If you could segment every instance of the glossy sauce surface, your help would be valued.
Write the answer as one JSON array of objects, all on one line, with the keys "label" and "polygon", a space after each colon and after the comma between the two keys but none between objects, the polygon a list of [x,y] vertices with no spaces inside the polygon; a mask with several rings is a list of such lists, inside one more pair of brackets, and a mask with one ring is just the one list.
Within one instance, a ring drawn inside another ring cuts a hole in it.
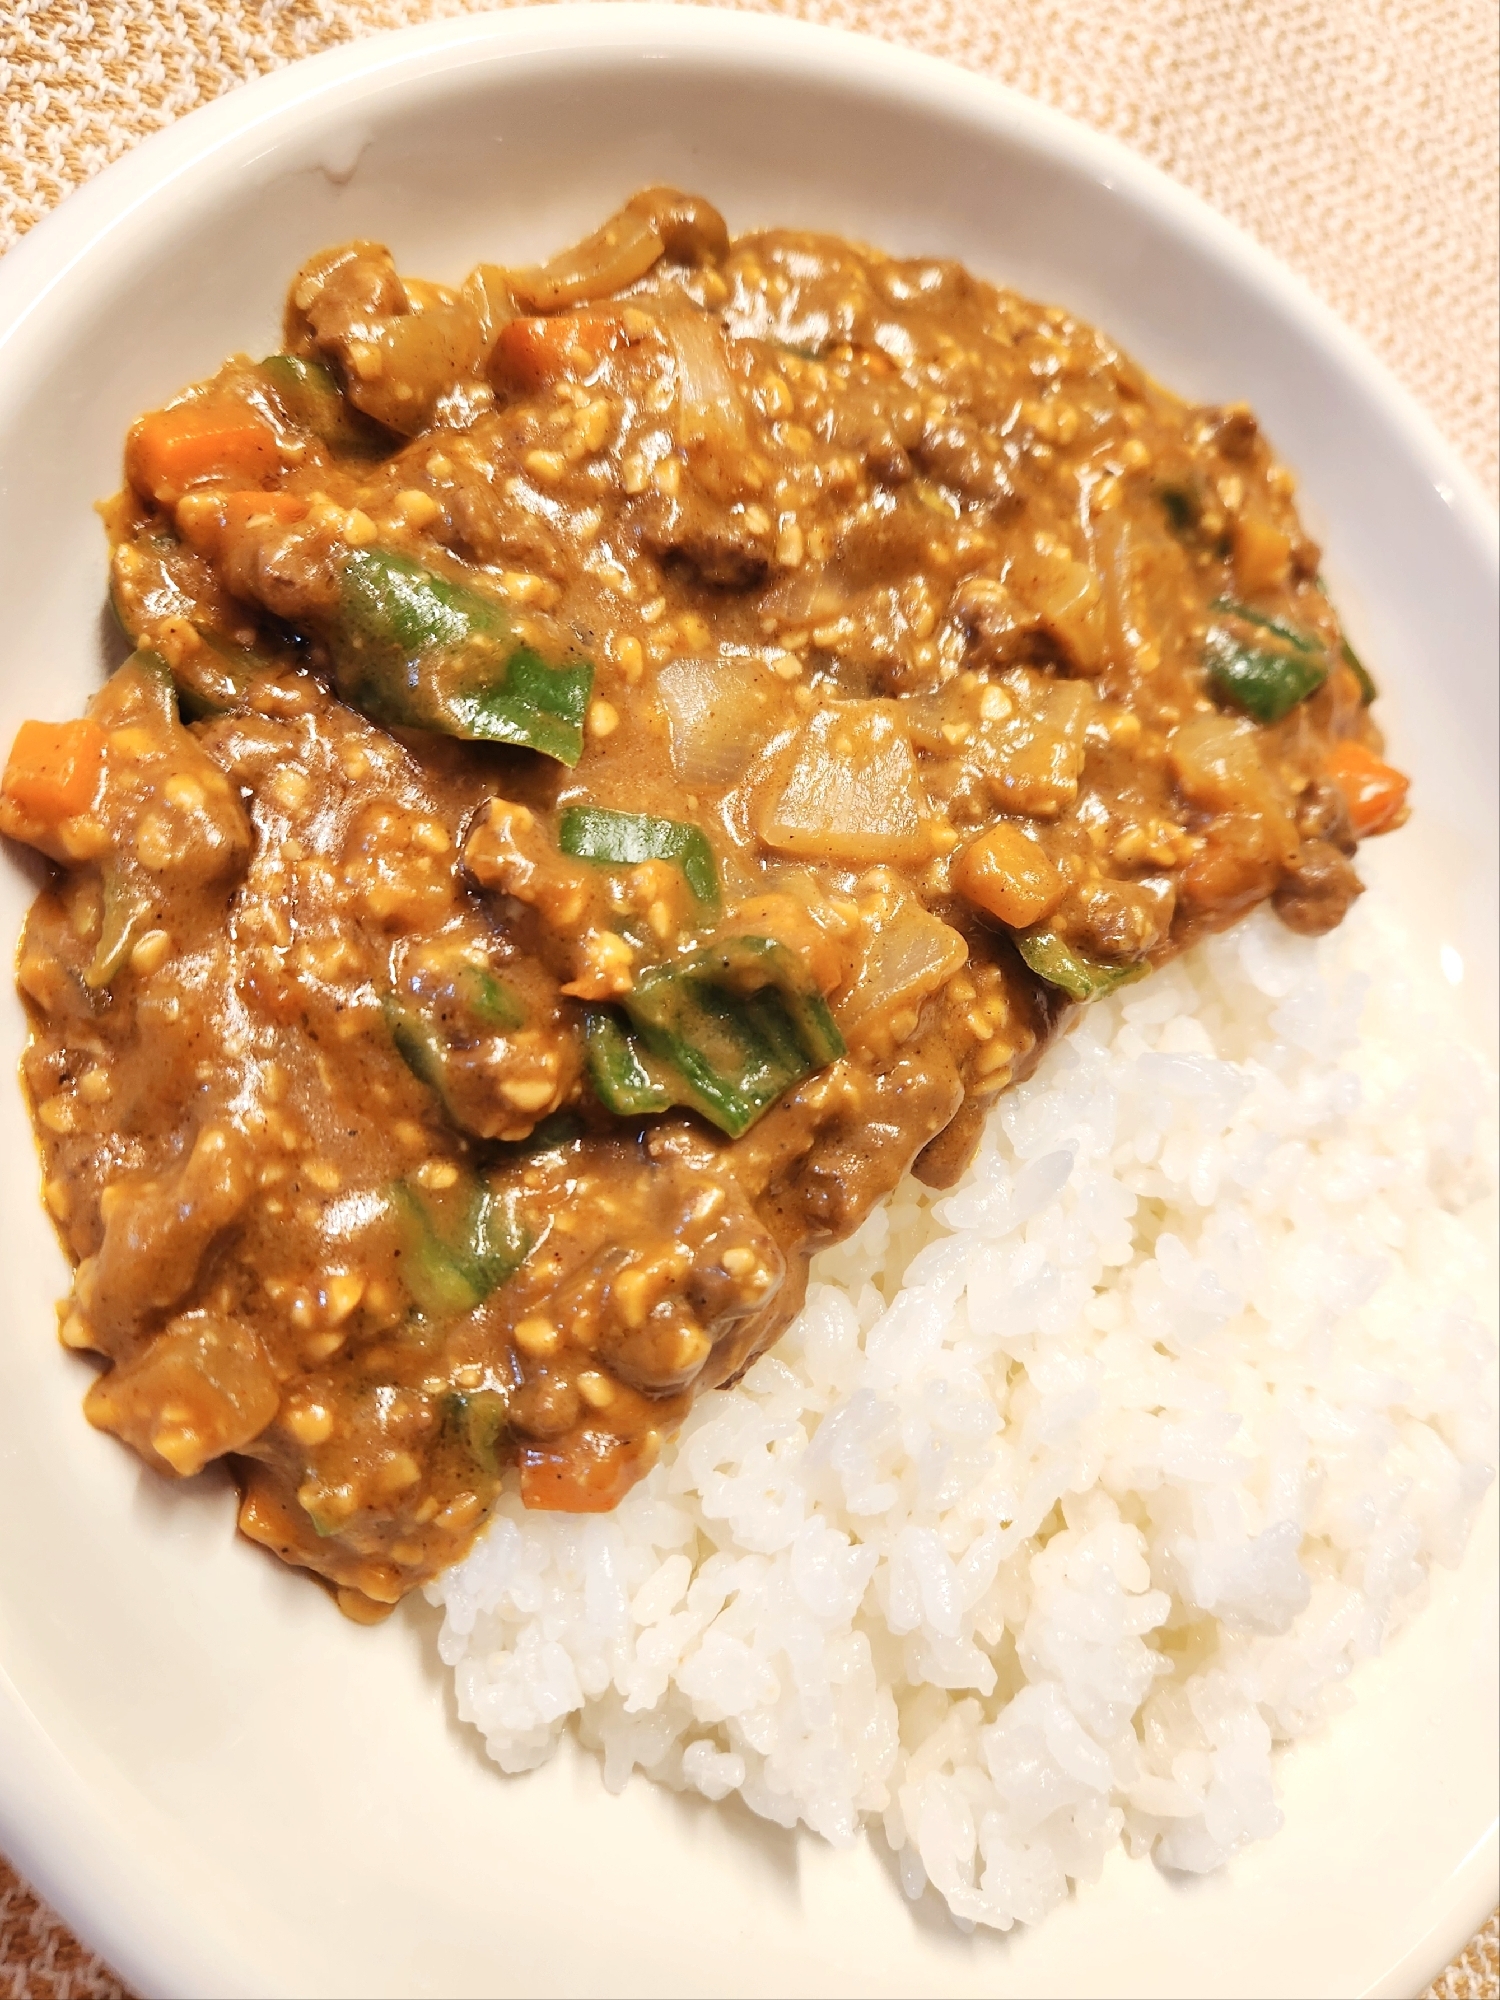
[{"label": "glossy sauce surface", "polygon": [[379,245],[343,245],[297,274],[282,355],[226,368],[134,428],[110,521],[114,604],[138,648],[78,723],[25,726],[7,769],[0,824],[58,864],[29,919],[18,970],[34,1026],[26,1063],[52,1212],[79,1267],[63,1338],[108,1357],[87,1413],[170,1472],[233,1455],[245,1532],[338,1585],[345,1609],[367,1617],[463,1553],[514,1462],[531,1506],[610,1507],[646,1468],[694,1395],[734,1376],[796,1312],[811,1251],[849,1232],[910,1166],[939,1186],[962,1171],[984,1112],[1069,1011],[1268,898],[1296,929],[1329,929],[1357,892],[1355,840],[1400,822],[1405,806],[1281,469],[1246,410],[1185,407],[1085,325],[938,263],[777,230],[731,240],[707,203],[655,189],[540,272],[482,267],[457,291],[401,278]]}]

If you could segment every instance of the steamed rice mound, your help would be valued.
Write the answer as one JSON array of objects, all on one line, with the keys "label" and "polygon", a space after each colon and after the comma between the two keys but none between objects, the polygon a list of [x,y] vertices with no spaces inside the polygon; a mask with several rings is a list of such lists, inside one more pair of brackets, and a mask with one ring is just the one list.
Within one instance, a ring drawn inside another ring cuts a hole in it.
[{"label": "steamed rice mound", "polygon": [[1263,913],[1083,1015],[1027,1084],[1000,1100],[963,1183],[938,1195],[909,1180],[848,1242],[818,1258],[804,1314],[734,1390],[704,1398],[652,1476],[610,1516],[529,1515],[510,1494],[468,1559],[431,1585],[461,1710],[506,1772],[541,1764],[571,1722],[618,1789],[634,1770],[846,1843],[878,1820],[914,1897],[930,1880],[964,1924],[1037,1922],[1120,1841],[1176,1870],[1208,1871],[1279,1826],[1272,1748],[1318,1728],[1346,1702],[1348,1673],[1421,1604],[1431,1564],[1456,1565],[1491,1472],[1494,1440],[1493,1079],[1456,1043],[1444,991],[1418,985],[1412,947],[1372,895],[1331,938],[1301,940]]}]

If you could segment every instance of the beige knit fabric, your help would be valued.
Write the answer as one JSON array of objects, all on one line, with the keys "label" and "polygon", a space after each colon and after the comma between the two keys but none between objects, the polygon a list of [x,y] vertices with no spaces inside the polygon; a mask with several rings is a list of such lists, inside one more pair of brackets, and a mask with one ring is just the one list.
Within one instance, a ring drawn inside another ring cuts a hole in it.
[{"label": "beige knit fabric", "polygon": [[[1428,408],[1493,494],[1496,482],[1497,368],[1497,17],[1493,0],[745,0],[757,9],[868,30],[991,74],[1125,140],[1243,225],[1303,275],[1375,348]],[[147,132],[248,77],[374,29],[477,10],[473,0],[0,0],[0,76],[7,108],[0,143],[0,248],[64,194]]]},{"label": "beige knit fabric", "polygon": [[[1497,469],[1497,133],[1500,129],[1500,26],[1493,0],[746,0],[752,8],[877,33],[998,78],[1124,140],[1235,219],[1301,274],[1375,349],[1417,396],[1494,495]],[[147,133],[248,78],[376,29],[479,10],[482,0],[0,0],[0,250],[37,222],[57,201]],[[113,2000],[123,1989],[0,1862],[0,2000]],[[1428,1992],[1456,2000],[1500,1994],[1494,1919]]]}]

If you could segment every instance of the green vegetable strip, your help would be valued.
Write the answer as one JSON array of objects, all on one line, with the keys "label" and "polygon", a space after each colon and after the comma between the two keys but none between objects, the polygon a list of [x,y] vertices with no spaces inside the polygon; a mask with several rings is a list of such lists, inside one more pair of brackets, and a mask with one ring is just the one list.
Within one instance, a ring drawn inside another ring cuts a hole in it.
[{"label": "green vegetable strip", "polygon": [[540,1153],[572,1145],[584,1137],[587,1129],[582,1118],[572,1109],[562,1109],[541,1120],[524,1140],[498,1143],[494,1149],[495,1159],[509,1162],[529,1159]]},{"label": "green vegetable strip", "polygon": [[419,1310],[430,1319],[444,1319],[470,1312],[518,1269],[530,1248],[530,1240],[520,1223],[516,1195],[480,1184],[473,1189],[457,1229],[448,1233],[433,1207],[410,1185],[399,1181],[391,1192],[402,1239],[404,1282]]},{"label": "green vegetable strip", "polygon": [[430,1026],[418,1012],[387,996],[382,1004],[385,1019],[398,1053],[414,1075],[446,1101],[443,1053],[439,1040]]},{"label": "green vegetable strip", "polygon": [[295,427],[317,435],[335,451],[366,457],[382,455],[389,442],[372,422],[349,406],[332,371],[322,363],[286,354],[275,354],[264,358],[260,366],[286,416]]},{"label": "green vegetable strip", "polygon": [[720,901],[719,877],[711,847],[701,829],[689,823],[593,807],[571,807],[565,810],[560,821],[559,846],[565,854],[605,866],[637,865],[650,860],[665,860],[680,867],[697,901],[710,909],[717,909]]},{"label": "green vegetable strip", "polygon": [[771,940],[747,937],[710,947],[681,960],[644,969],[622,1004],[647,1051],[681,1079],[680,1101],[687,1103],[732,1137],[740,1136],[789,1088],[844,1052],[844,1042],[824,1002],[790,951]]},{"label": "green vegetable strip", "polygon": [[377,720],[473,740],[500,742],[536,750],[569,766],[576,764],[583,748],[583,725],[593,681],[593,666],[580,660],[553,668],[511,634],[508,620],[500,605],[396,553],[371,548],[351,552],[343,567],[339,605],[331,636],[336,678],[343,697]]},{"label": "green vegetable strip", "polygon": [[1227,615],[1259,629],[1275,634],[1298,652],[1314,655],[1323,653],[1322,639],[1286,619],[1257,611],[1235,600],[1220,597],[1210,607],[1213,611]]},{"label": "green vegetable strip", "polygon": [[118,675],[133,675],[138,677],[160,720],[165,724],[175,724],[178,720],[175,685],[171,670],[163,657],[154,651],[144,649],[135,653],[116,670]]},{"label": "green vegetable strip", "polygon": [[114,857],[105,858],[102,868],[103,917],[100,936],[92,960],[82,975],[85,987],[97,992],[110,984],[123,965],[152,910],[152,903],[130,868]]},{"label": "green vegetable strip", "polygon": [[785,1092],[817,1067],[802,1053],[788,1017],[774,994],[762,994],[747,1002],[738,1002],[706,985],[692,985],[669,974],[662,982],[639,981],[631,996],[630,1016],[650,1053],[671,1066],[681,1080],[680,1098],[732,1137],[739,1137]]},{"label": "green vegetable strip", "polygon": [[[148,596],[156,616],[176,615],[191,622],[203,645],[170,670],[163,660],[160,667],[174,683],[188,717],[200,719],[230,712],[243,705],[246,692],[254,680],[274,668],[274,660],[261,650],[242,648],[190,615],[198,606],[174,581],[167,566],[173,554],[182,555],[181,545],[171,536],[155,535],[136,545],[157,558],[161,582]],[[143,633],[128,616],[114,577],[109,584],[109,604],[116,624],[131,644],[138,645]]]},{"label": "green vegetable strip", "polygon": [[[448,1068],[449,1042],[438,1026],[421,1010],[388,993],[382,1003],[383,1014],[397,1052],[417,1079],[434,1091],[451,1122],[465,1130],[465,1122],[456,1109],[449,1088]],[[478,1034],[502,1033],[523,1026],[527,1013],[515,993],[484,966],[464,966],[455,982]]]},{"label": "green vegetable strip", "polygon": [[[101,930],[92,959],[82,974],[84,985],[94,993],[108,986],[121,969],[155,907],[155,889],[133,856],[122,851],[106,856],[100,869],[103,907]],[[176,692],[171,672],[162,656],[144,649],[134,654],[116,670],[116,677],[134,677],[164,726],[178,724]]]},{"label": "green vegetable strip", "polygon": [[590,1078],[601,1102],[613,1114],[624,1117],[649,1115],[666,1110],[681,1097],[661,1081],[654,1065],[612,1012],[592,1007],[585,1014],[585,1055]]},{"label": "green vegetable strip", "polygon": [[274,670],[275,663],[271,656],[259,649],[243,648],[201,625],[195,627],[203,643],[197,651],[186,656],[173,672],[184,713],[196,720],[229,713],[244,706],[246,695],[256,680]]},{"label": "green vegetable strip", "polygon": [[1340,647],[1341,656],[1344,662],[1354,674],[1360,686],[1362,705],[1369,706],[1377,697],[1378,691],[1373,678],[1347,639],[1342,639]]},{"label": "green vegetable strip", "polygon": [[457,982],[459,990],[471,1015],[481,1028],[491,1031],[513,1030],[524,1026],[527,1017],[525,1008],[513,990],[485,966],[468,965],[459,972]]},{"label": "green vegetable strip", "polygon": [[493,1390],[483,1389],[469,1392],[452,1392],[443,1399],[445,1423],[455,1430],[469,1454],[482,1469],[492,1474],[499,1472],[497,1444],[506,1426],[506,1406],[503,1398]]},{"label": "green vegetable strip", "polygon": [[763,937],[741,936],[708,946],[687,962],[696,976],[737,995],[750,995],[764,988],[774,988],[793,1023],[801,1047],[818,1067],[842,1057],[846,1046],[823,997],[796,956],[784,944]]},{"label": "green vegetable strip", "polygon": [[1326,681],[1329,664],[1318,639],[1285,621],[1260,614],[1229,600],[1219,600],[1214,607],[1219,614],[1205,637],[1203,660],[1212,691],[1266,725],[1280,720]]},{"label": "green vegetable strip", "polygon": [[1263,724],[1276,723],[1323,684],[1326,678],[1326,666],[1308,656],[1242,644],[1221,627],[1211,628],[1205,645],[1204,660],[1214,693],[1232,702]]},{"label": "green vegetable strip", "polygon": [[1014,934],[1014,941],[1025,962],[1037,975],[1078,1001],[1083,1002],[1098,998],[1145,975],[1149,968],[1147,962],[1119,965],[1098,960],[1073,949],[1054,931],[1034,929]]}]

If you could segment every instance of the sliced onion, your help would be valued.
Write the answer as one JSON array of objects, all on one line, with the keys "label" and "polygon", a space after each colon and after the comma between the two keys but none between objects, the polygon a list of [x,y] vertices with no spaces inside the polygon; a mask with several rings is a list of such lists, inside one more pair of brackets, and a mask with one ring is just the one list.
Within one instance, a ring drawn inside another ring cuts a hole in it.
[{"label": "sliced onion", "polygon": [[759,660],[723,655],[678,659],[662,669],[656,683],[669,722],[673,763],[679,780],[690,789],[716,797],[739,780],[752,757],[778,727],[784,705],[784,686]]},{"label": "sliced onion", "polygon": [[523,309],[543,314],[610,295],[642,278],[664,254],[664,241],[652,217],[627,207],[611,218],[599,230],[541,266],[510,273],[511,294]]},{"label": "sliced onion", "polygon": [[678,399],[675,427],[680,445],[706,444],[716,452],[744,454],[750,448],[741,391],[729,368],[723,335],[718,325],[698,308],[688,305],[667,315],[665,324],[676,364]]},{"label": "sliced onion", "polygon": [[1180,789],[1193,804],[1213,811],[1262,810],[1267,802],[1267,778],[1257,752],[1256,729],[1251,723],[1217,713],[1192,715],[1172,732],[1168,745],[1168,761]]},{"label": "sliced onion", "polygon": [[661,235],[667,254],[685,263],[697,265],[719,261],[729,253],[730,241],[724,218],[714,206],[701,197],[685,194],[671,187],[654,186],[631,196],[627,209],[650,220]]},{"label": "sliced onion", "polygon": [[458,298],[380,322],[375,342],[382,358],[379,373],[367,379],[349,371],[348,398],[367,416],[404,435],[414,435],[432,424],[436,405],[445,394],[472,376],[486,344],[477,312],[468,299]]},{"label": "sliced onion", "polygon": [[1168,743],[1168,761],[1179,789],[1192,804],[1206,810],[1260,820],[1265,851],[1278,850],[1286,867],[1295,863],[1299,842],[1286,797],[1279,794],[1273,775],[1258,753],[1256,728],[1248,722],[1213,713],[1191,716],[1173,731]]},{"label": "sliced onion", "polygon": [[883,862],[894,866],[918,865],[932,857],[928,810],[908,735],[896,719],[894,702],[866,701],[834,704],[812,716],[799,734],[789,771],[783,764],[756,816],[758,834],[769,847],[812,860],[860,866]]},{"label": "sliced onion", "polygon": [[834,1011],[847,1036],[919,1007],[965,964],[969,947],[960,933],[927,911],[913,898],[903,898],[888,921],[870,933],[857,981]]}]

